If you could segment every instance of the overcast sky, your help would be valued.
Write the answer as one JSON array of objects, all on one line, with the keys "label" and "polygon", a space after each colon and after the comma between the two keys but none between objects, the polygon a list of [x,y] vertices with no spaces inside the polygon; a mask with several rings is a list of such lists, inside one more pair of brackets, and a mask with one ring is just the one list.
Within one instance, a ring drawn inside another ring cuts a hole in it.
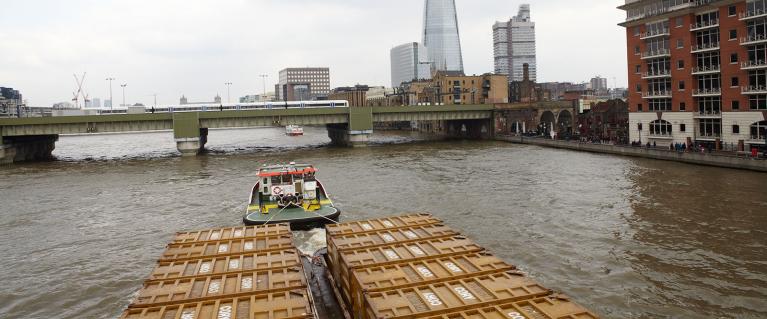
[{"label": "overcast sky", "polygon": [[[107,76],[118,78],[113,85],[114,98],[119,103],[122,98],[120,84],[127,83],[127,99],[129,103],[141,102],[150,105],[156,92],[159,104],[177,103],[183,93],[192,101],[209,101],[218,93],[227,101],[226,82],[232,82],[231,91],[232,101],[243,95],[260,93],[264,90],[259,74],[268,74],[267,90],[273,90],[279,70],[286,67],[326,66],[331,68],[331,87],[357,84],[390,85],[389,49],[396,45],[421,40],[423,0],[278,0],[0,0],[0,85],[18,88],[31,105],[46,106],[71,99],[75,86],[73,74],[87,72],[85,90],[93,97],[109,99]],[[583,82],[596,75],[607,77],[610,85],[627,86],[625,31],[617,25],[626,16],[617,7],[622,0],[542,0],[530,1],[486,0],[456,0],[466,74],[479,74],[493,71],[492,24],[515,15],[520,4],[530,2],[533,20],[537,25],[538,82],[557,81]]]}]

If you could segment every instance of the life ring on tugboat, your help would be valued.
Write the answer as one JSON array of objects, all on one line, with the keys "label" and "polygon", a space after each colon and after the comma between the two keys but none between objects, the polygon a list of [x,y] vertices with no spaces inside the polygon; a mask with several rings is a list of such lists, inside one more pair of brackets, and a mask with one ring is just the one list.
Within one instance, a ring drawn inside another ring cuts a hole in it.
[{"label": "life ring on tugboat", "polygon": [[283,189],[281,187],[277,186],[272,189],[272,192],[276,195],[282,195],[283,191]]}]

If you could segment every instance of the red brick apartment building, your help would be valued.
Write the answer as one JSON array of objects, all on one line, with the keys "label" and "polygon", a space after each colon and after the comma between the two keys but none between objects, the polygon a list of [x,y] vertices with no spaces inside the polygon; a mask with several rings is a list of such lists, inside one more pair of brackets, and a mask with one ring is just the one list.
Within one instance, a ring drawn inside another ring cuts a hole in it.
[{"label": "red brick apartment building", "polygon": [[618,8],[627,11],[627,20],[619,25],[626,27],[629,78],[629,133],[631,141],[640,141],[644,144],[655,142],[660,145],[697,142],[719,147],[724,143],[746,150],[753,146],[764,146],[767,133],[767,45],[767,0],[627,0]]}]

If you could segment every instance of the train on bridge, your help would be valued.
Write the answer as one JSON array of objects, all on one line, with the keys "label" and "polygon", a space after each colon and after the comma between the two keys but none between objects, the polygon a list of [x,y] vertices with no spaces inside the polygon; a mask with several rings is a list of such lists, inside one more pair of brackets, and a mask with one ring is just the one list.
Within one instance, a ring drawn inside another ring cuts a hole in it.
[{"label": "train on bridge", "polygon": [[[349,108],[349,102],[345,100],[322,100],[318,101],[294,101],[272,102],[249,103],[203,104],[169,105],[157,106],[136,106],[108,108],[88,109],[80,110],[88,113],[92,113],[108,115],[115,114],[166,113],[186,112],[231,111],[254,110],[285,109],[320,108]],[[70,114],[61,114],[65,116]],[[79,116],[84,114],[75,114]]]}]

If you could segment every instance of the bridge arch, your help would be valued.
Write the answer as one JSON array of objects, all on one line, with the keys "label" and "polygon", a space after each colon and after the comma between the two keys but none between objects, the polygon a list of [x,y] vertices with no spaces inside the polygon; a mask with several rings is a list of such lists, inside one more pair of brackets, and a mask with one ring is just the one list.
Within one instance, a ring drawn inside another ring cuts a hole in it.
[{"label": "bridge arch", "polygon": [[539,132],[542,132],[547,135],[551,132],[552,128],[556,125],[556,117],[552,111],[547,110],[542,113],[540,118],[539,125]]}]

